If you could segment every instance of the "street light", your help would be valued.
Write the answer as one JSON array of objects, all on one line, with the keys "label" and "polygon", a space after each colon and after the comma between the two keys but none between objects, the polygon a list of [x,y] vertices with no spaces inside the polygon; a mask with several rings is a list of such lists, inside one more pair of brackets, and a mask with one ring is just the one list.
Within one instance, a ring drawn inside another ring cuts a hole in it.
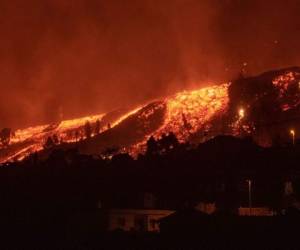
[{"label": "street light", "polygon": [[296,130],[292,129],[291,128],[290,133],[292,137],[292,140],[294,146],[295,144],[295,131]]},{"label": "street light", "polygon": [[249,178],[248,180],[245,181],[248,183],[248,194],[249,210],[249,214],[251,217],[252,211],[252,182]]}]

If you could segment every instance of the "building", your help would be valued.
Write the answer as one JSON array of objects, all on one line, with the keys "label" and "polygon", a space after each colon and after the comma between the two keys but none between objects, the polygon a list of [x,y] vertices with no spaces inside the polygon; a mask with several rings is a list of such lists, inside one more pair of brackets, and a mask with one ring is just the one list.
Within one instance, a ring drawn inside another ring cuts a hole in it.
[{"label": "building", "polygon": [[176,211],[170,210],[148,209],[113,209],[108,212],[108,230],[111,231],[120,229],[126,231],[152,232],[159,232],[159,220],[170,215]]},{"label": "building", "polygon": [[249,207],[239,207],[238,210],[238,215],[241,216],[272,216],[276,215],[276,212],[267,207],[254,207],[250,209]]},{"label": "building", "polygon": [[214,203],[204,202],[200,202],[195,206],[195,210],[208,214],[212,214],[216,212],[217,208],[216,209],[216,204]]}]

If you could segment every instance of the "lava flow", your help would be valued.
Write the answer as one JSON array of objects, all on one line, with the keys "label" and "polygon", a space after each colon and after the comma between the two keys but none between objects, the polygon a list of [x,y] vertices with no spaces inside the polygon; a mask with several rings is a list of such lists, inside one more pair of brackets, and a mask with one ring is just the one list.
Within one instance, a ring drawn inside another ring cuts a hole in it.
[{"label": "lava flow", "polygon": [[[101,121],[106,114],[102,114],[83,117],[75,119],[65,120],[58,123],[43,125],[16,130],[11,136],[10,142],[9,146],[0,148],[0,163],[9,161],[20,160],[33,153],[43,150],[48,138],[53,138],[53,136],[58,140],[55,144],[72,143],[84,140],[86,136],[85,133],[85,125],[88,123],[91,128],[91,137],[92,137],[99,133],[103,132],[116,126],[129,116],[136,112],[141,108],[137,108],[123,115],[112,121],[112,124],[102,124]],[[98,132],[94,132],[97,120],[99,124]]]},{"label": "lava flow", "polygon": [[158,137],[165,133],[173,132],[179,140],[185,142],[189,135],[205,128],[203,126],[209,122],[211,118],[223,113],[226,111],[228,104],[228,88],[229,84],[223,84],[204,88],[192,91],[185,91],[176,95],[173,97],[166,99],[167,112],[165,121],[163,125],[153,136]]},{"label": "lava flow", "polygon": [[300,73],[291,71],[276,77],[273,81],[273,84],[279,92],[279,94],[278,98],[282,100],[281,106],[281,110],[286,111],[296,107],[300,104]]},{"label": "lava flow", "polygon": [[[191,91],[186,91],[179,93],[174,96],[167,98],[160,104],[166,107],[164,122],[161,125],[153,134],[157,138],[170,131],[174,132],[180,141],[185,141],[189,135],[200,129],[214,116],[218,113],[225,111],[228,103],[228,93],[227,95],[228,83],[223,85],[213,86]],[[28,155],[34,152],[42,150],[48,137],[55,135],[59,139],[60,143],[70,143],[85,139],[84,136],[84,126],[88,121],[93,128],[97,120],[101,122],[105,114],[101,114],[77,119],[63,121],[57,124],[37,126],[15,131],[11,139],[9,147],[5,150],[7,154],[1,154],[0,162],[4,162],[10,160],[21,160]],[[139,107],[113,120],[110,126],[101,127],[100,133],[117,126],[129,117],[137,114],[141,120],[145,119],[151,113],[139,113],[142,107]],[[145,134],[144,139],[130,146],[133,148],[145,143],[151,134]],[[157,107],[154,106],[152,114]],[[92,131],[91,138],[95,135]],[[18,149],[13,149],[13,145]]]},{"label": "lava flow", "polygon": [[[256,77],[242,78],[232,83],[226,83],[219,85],[214,85],[196,90],[181,92],[177,94],[128,111],[117,112],[117,115],[103,114],[62,121],[58,123],[27,128],[18,130],[11,134],[9,145],[1,146],[0,151],[0,162],[20,160],[32,153],[53,147],[68,148],[66,144],[78,148],[80,152],[88,154],[99,154],[109,148],[117,148],[116,152],[128,152],[133,155],[144,152],[147,140],[152,136],[157,139],[168,133],[173,132],[180,142],[192,141],[196,143],[202,142],[215,136],[222,134],[237,136],[252,135],[260,141],[258,137],[263,138],[274,136],[277,132],[271,131],[271,126],[280,131],[289,131],[286,127],[278,129],[274,124],[280,124],[284,121],[295,121],[295,115],[299,114],[300,100],[300,68],[289,68],[291,69],[268,72]],[[49,137],[53,141],[49,145]],[[265,128],[263,124],[270,124]],[[268,145],[264,141],[261,145]]]},{"label": "lava flow", "polygon": [[[215,85],[191,91],[184,91],[165,99],[161,105],[165,106],[166,110],[163,124],[153,133],[149,134],[140,142],[130,147],[129,151],[133,156],[144,152],[147,140],[152,136],[156,139],[160,138],[165,134],[171,133],[172,131],[180,142],[187,142],[190,136],[199,131],[205,131],[207,132],[212,129],[210,123],[211,119],[220,116],[226,112],[229,103],[228,92],[229,83],[219,85]],[[216,131],[214,131],[214,136],[216,135]]]}]

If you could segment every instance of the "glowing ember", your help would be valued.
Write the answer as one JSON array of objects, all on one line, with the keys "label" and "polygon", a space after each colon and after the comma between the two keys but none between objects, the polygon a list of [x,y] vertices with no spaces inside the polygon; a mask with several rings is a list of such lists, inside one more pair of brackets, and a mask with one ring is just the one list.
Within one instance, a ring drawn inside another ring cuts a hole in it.
[{"label": "glowing ember", "polygon": [[239,115],[240,119],[243,119],[245,115],[245,110],[242,108],[240,108],[239,111]]},{"label": "glowing ember", "polygon": [[280,97],[283,97],[285,93],[288,89],[289,85],[296,79],[295,76],[296,73],[292,72],[288,72],[288,73],[282,75],[278,77],[273,80],[273,84],[278,88],[280,93]]},{"label": "glowing ember", "polygon": [[273,84],[279,91],[279,96],[278,96],[282,103],[281,104],[281,110],[286,111],[296,107],[300,104],[300,93],[299,88],[300,84],[300,73],[296,72],[286,72],[285,74],[281,75],[273,80]]}]

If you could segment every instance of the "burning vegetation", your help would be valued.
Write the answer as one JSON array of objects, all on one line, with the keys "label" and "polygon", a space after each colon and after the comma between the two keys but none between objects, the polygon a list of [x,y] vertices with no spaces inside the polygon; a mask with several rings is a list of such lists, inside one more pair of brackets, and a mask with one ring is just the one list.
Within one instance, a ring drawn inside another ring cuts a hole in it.
[{"label": "burning vegetation", "polygon": [[[283,136],[290,131],[289,127],[293,127],[294,132],[297,128],[297,120],[299,116],[300,92],[300,68],[291,68],[283,70],[268,72],[257,77],[241,78],[229,83],[214,85],[196,90],[184,91],[160,101],[156,101],[129,111],[122,110],[114,113],[102,114],[62,121],[58,123],[38,126],[25,129],[20,129],[13,132],[9,128],[2,129],[0,135],[1,139],[0,162],[20,160],[32,153],[50,149],[56,147],[78,147],[81,152],[92,154],[100,154],[114,148],[113,152],[128,152],[134,155],[144,152],[146,143],[150,138],[159,139],[172,132],[181,143],[190,142],[199,143],[221,134],[228,134],[236,136],[245,136],[252,135],[260,145],[267,146],[274,144],[274,137]],[[274,133],[275,130],[281,130],[281,133]],[[287,126],[283,130],[278,127]]]}]

